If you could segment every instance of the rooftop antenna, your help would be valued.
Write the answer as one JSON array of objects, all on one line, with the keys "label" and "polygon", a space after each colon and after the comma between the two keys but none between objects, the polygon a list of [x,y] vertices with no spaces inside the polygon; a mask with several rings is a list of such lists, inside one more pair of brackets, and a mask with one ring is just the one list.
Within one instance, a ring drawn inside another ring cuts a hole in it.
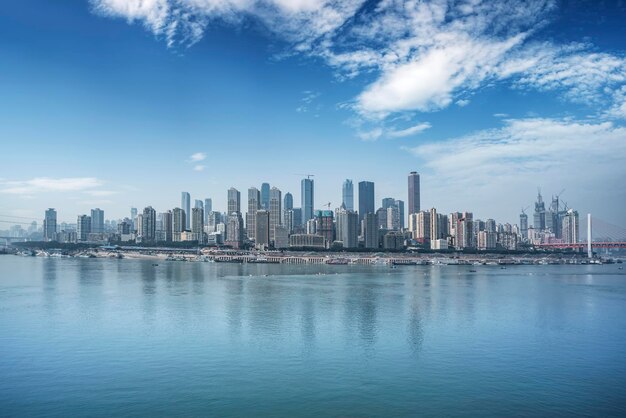
[{"label": "rooftop antenna", "polygon": [[311,179],[309,178],[316,176],[313,174],[300,174],[297,173],[293,175],[304,176],[308,177],[307,178],[307,179]]}]

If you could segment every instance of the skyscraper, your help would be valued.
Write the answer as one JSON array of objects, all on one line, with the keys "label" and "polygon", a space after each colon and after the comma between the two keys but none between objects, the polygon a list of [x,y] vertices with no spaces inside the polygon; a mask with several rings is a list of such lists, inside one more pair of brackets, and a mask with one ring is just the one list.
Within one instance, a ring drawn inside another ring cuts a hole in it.
[{"label": "skyscraper", "polygon": [[358,247],[358,240],[359,226],[358,215],[354,212],[346,209],[340,211],[337,220],[337,224],[341,226],[341,231],[337,230],[337,238],[343,242],[343,247],[349,249]]},{"label": "skyscraper", "polygon": [[276,187],[272,187],[270,191],[270,198],[269,202],[270,214],[270,221],[269,225],[270,229],[270,241],[274,242],[275,238],[275,228],[281,225],[282,221],[282,194],[280,190]]},{"label": "skyscraper", "polygon": [[374,183],[369,181],[362,181],[358,183],[359,189],[358,202],[359,200],[359,220],[364,219],[365,214],[370,213],[375,214],[375,194]]},{"label": "skyscraper", "polygon": [[240,248],[243,242],[243,236],[244,226],[243,219],[240,212],[232,212],[228,217],[228,222],[226,230],[226,244],[236,249]]},{"label": "skyscraper", "polygon": [[156,212],[150,205],[143,210],[141,234],[142,238],[142,242],[155,242],[156,236]]},{"label": "skyscraper", "polygon": [[161,214],[162,227],[162,231],[161,238],[166,242],[172,242],[173,223],[172,225],[173,220],[173,216],[172,211],[168,211]]},{"label": "skyscraper", "polygon": [[580,240],[579,229],[579,215],[577,211],[569,209],[563,218],[562,222],[562,226],[563,238],[565,242],[571,244],[576,243]]},{"label": "skyscraper", "polygon": [[228,215],[232,215],[234,212],[239,213],[241,212],[240,196],[240,192],[236,189],[231,187],[228,191],[227,206],[228,211]]},{"label": "skyscraper", "polygon": [[205,198],[204,203],[205,214],[207,214],[212,211],[212,199],[210,198]]},{"label": "skyscraper", "polygon": [[190,194],[187,192],[182,192],[181,195],[181,208],[183,209],[185,218],[185,225],[188,226],[190,225],[191,211]]},{"label": "skyscraper", "polygon": [[537,201],[535,204],[535,209],[533,219],[533,226],[536,231],[543,231],[546,226],[546,217],[545,204],[543,201],[542,196],[540,190],[538,192]]},{"label": "skyscraper", "polygon": [[313,218],[314,202],[314,183],[312,179],[308,178],[301,180],[301,199],[302,219],[302,223],[305,224],[309,220]]},{"label": "skyscraper", "polygon": [[262,183],[261,190],[261,208],[269,211],[270,187],[269,183]]},{"label": "skyscraper", "polygon": [[270,217],[270,213],[266,210],[258,210],[255,214],[255,237],[256,235],[255,245],[257,248],[264,249],[269,247],[270,239],[269,234],[270,226],[269,228]]},{"label": "skyscraper", "polygon": [[104,211],[98,208],[91,210],[91,233],[104,233]]},{"label": "skyscraper", "polygon": [[204,209],[196,207],[192,209],[192,228],[191,228],[193,240],[197,241],[200,245],[204,243]]},{"label": "skyscraper", "polygon": [[248,189],[248,201],[246,217],[246,229],[248,237],[251,241],[256,239],[256,214],[260,207],[260,192],[256,187],[252,187]]},{"label": "skyscraper", "polygon": [[330,246],[334,240],[334,230],[333,215],[333,211],[329,210],[315,210],[316,234],[324,237],[328,248]]},{"label": "skyscraper", "polygon": [[181,242],[181,236],[182,232],[186,230],[186,217],[183,209],[179,208],[174,208],[172,211],[172,240],[176,242]]},{"label": "skyscraper", "polygon": [[131,228],[133,232],[136,231],[137,231],[137,218],[138,212],[137,208],[132,207],[131,210],[131,218],[130,216],[131,224]]},{"label": "skyscraper", "polygon": [[57,213],[55,209],[50,208],[45,211],[45,215],[43,223],[43,232],[45,241],[52,241],[56,240],[57,224]]},{"label": "skyscraper", "polygon": [[342,203],[348,211],[354,211],[354,196],[353,183],[351,179],[346,179],[342,186]]},{"label": "skyscraper", "polygon": [[77,219],[77,239],[80,241],[87,241],[91,232],[91,217],[86,215],[79,215]]},{"label": "skyscraper", "polygon": [[409,173],[408,180],[408,211],[409,215],[413,213],[418,213],[420,210],[420,178],[417,172],[414,171]]},{"label": "skyscraper", "polygon": [[293,208],[293,195],[289,192],[287,192],[284,196],[284,210],[292,210]]},{"label": "skyscraper", "polygon": [[527,214],[523,211],[520,215],[520,233],[523,241],[528,239],[528,218]]},{"label": "skyscraper", "polygon": [[375,249],[379,247],[379,243],[377,221],[375,213],[366,213],[363,219],[364,240],[365,248],[370,249]]},{"label": "skyscraper", "polygon": [[383,209],[387,209],[390,207],[395,206],[395,199],[391,198],[383,198],[382,201],[382,207]]},{"label": "skyscraper", "polygon": [[[194,208],[200,208],[204,209],[204,205],[202,200],[198,199],[195,199],[194,204]],[[193,217],[193,212],[192,215]]]}]

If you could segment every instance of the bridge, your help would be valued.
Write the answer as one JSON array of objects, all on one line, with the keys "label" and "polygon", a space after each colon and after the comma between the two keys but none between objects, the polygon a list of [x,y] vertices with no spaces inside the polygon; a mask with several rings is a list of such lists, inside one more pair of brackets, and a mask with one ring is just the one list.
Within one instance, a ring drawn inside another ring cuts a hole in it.
[{"label": "bridge", "polygon": [[[608,223],[596,218],[592,219],[591,214],[588,214],[586,219],[581,224],[581,230],[586,231],[586,240],[575,243],[550,243],[535,245],[539,248],[552,249],[572,249],[577,250],[586,249],[590,258],[593,256],[593,249],[626,249],[626,229],[616,225]],[[594,241],[593,236],[599,237]]]}]

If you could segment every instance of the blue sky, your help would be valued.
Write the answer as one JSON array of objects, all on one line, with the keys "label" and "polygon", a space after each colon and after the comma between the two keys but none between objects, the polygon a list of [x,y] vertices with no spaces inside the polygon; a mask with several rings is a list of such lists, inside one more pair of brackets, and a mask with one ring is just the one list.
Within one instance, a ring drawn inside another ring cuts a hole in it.
[{"label": "blue sky", "polygon": [[46,207],[57,207],[61,220],[74,221],[77,215],[97,206],[103,208],[108,219],[127,216],[130,207],[154,206],[160,212],[180,205],[180,190],[190,191],[193,199],[211,197],[217,209],[225,209],[226,191],[231,185],[243,191],[266,181],[299,199],[301,173],[316,174],[316,206],[340,204],[342,179],[375,181],[377,201],[386,196],[406,200],[406,175],[415,169],[422,174],[422,207],[445,211],[473,211],[477,217],[516,222],[520,207],[532,204],[539,185],[547,196],[565,189],[563,197],[571,206],[622,226],[626,194],[626,28],[626,1],[432,1],[194,0],[107,0],[54,2],[29,0],[5,4],[0,20],[0,136],[3,146],[0,174],[0,214],[41,218]]}]

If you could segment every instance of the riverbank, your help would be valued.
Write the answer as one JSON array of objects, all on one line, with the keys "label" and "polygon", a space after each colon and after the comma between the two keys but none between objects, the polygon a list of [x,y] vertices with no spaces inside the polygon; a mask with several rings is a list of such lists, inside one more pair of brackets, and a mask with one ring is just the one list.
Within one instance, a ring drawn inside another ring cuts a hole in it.
[{"label": "riverbank", "polygon": [[421,265],[495,265],[500,266],[521,265],[600,264],[621,263],[623,260],[600,258],[589,259],[581,254],[522,254],[518,255],[502,254],[468,254],[450,253],[446,254],[390,253],[339,253],[251,251],[241,251],[206,249],[197,250],[165,249],[115,249],[93,248],[94,249],[72,251],[54,250],[26,250],[14,252],[19,256],[29,256],[59,258],[101,258],[124,259],[140,259],[158,261],[202,262],[277,264],[385,265],[390,266]]}]

